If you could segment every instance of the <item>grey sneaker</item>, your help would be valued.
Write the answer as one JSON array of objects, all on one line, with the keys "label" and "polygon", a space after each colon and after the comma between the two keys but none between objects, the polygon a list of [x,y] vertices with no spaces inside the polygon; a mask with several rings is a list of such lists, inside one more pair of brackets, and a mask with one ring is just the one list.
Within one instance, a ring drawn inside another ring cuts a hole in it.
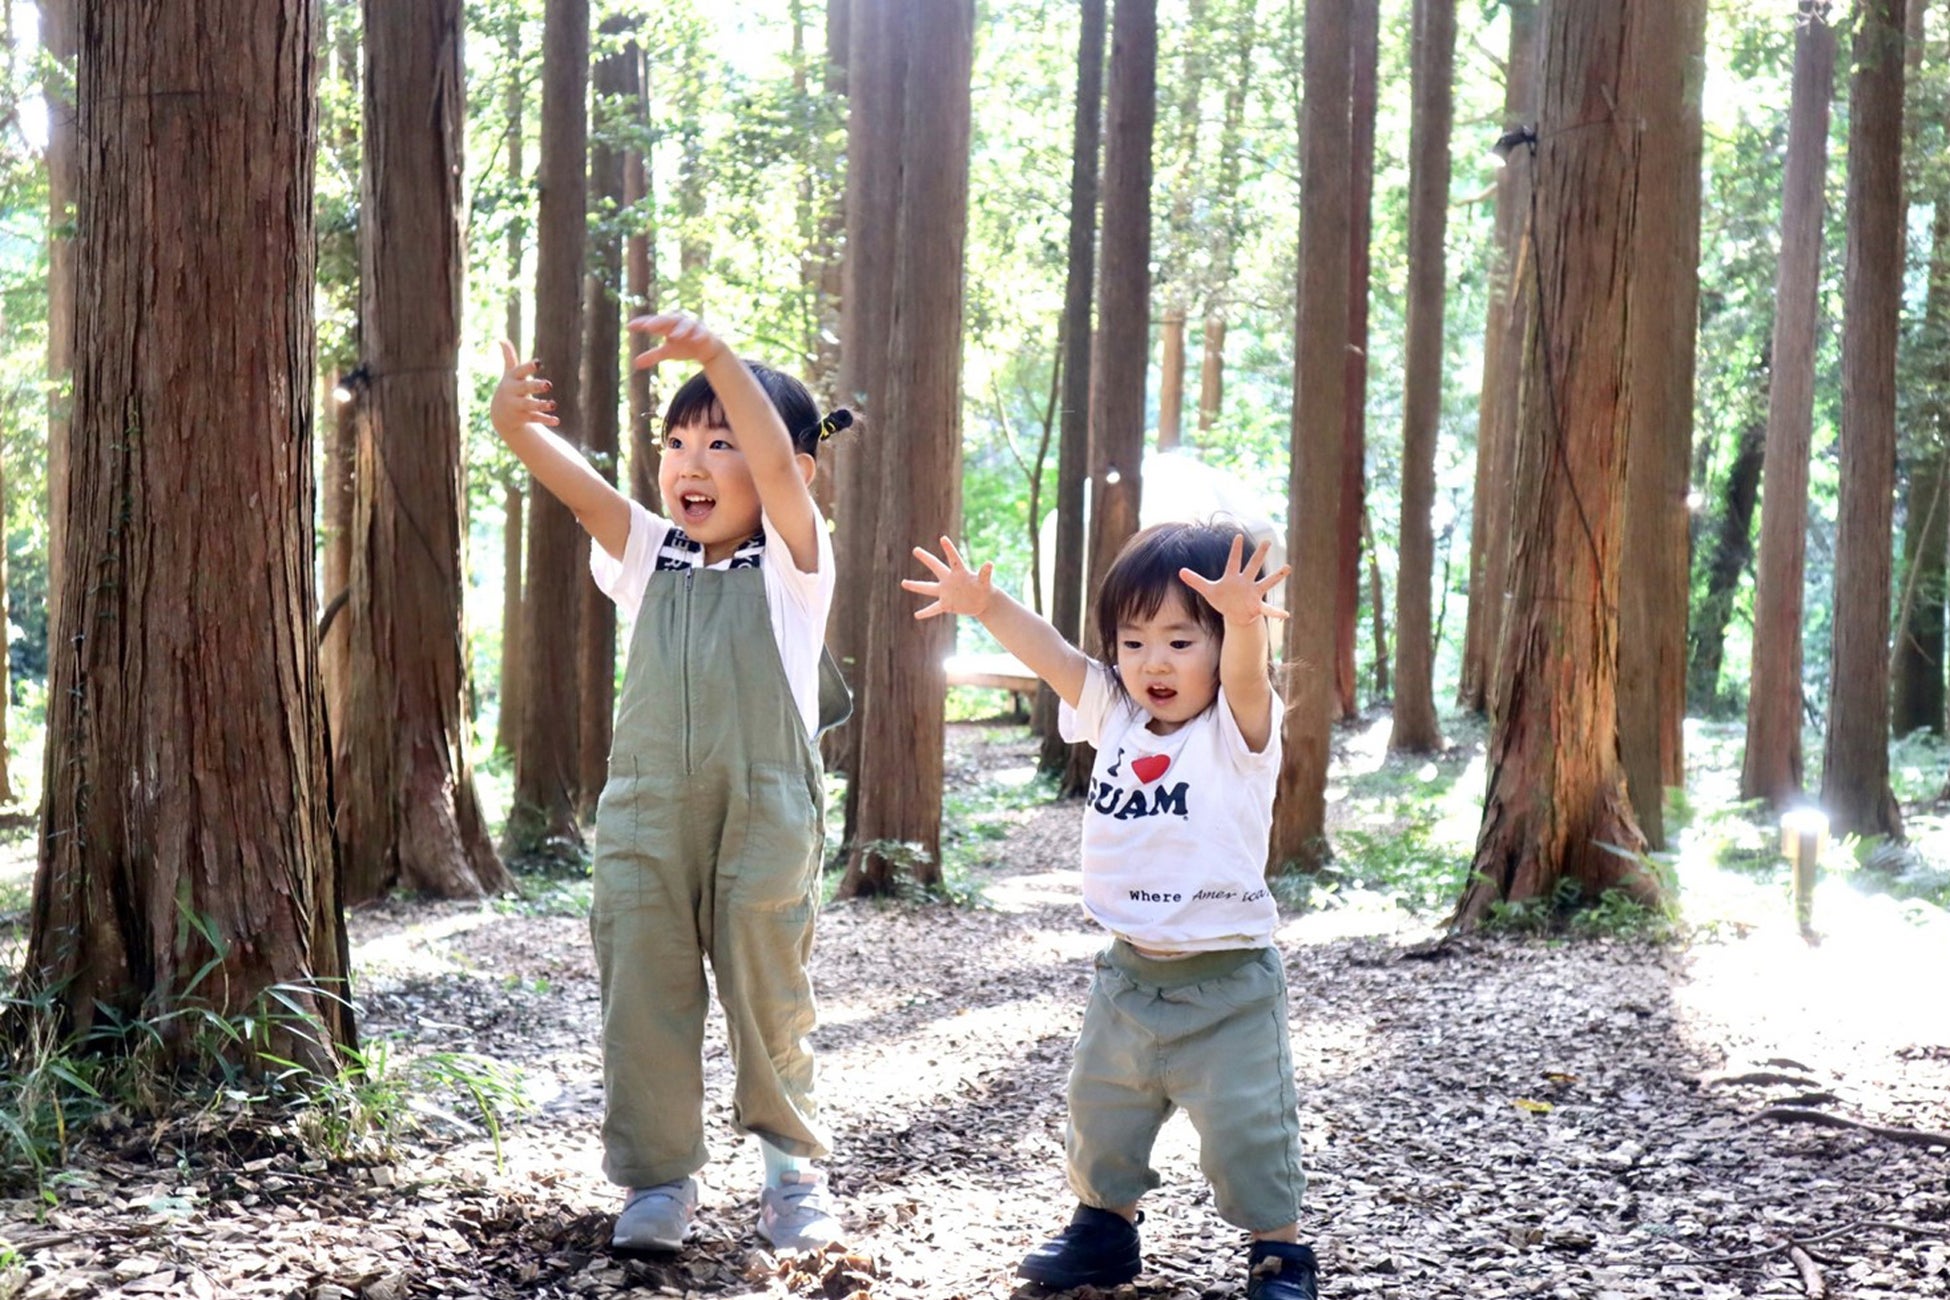
[{"label": "grey sneaker", "polygon": [[697,1206],[697,1183],[689,1177],[664,1184],[630,1190],[615,1223],[612,1238],[612,1247],[628,1250],[675,1250],[682,1246],[691,1229]]},{"label": "grey sneaker", "polygon": [[781,1251],[816,1251],[841,1238],[841,1229],[833,1211],[824,1176],[816,1171],[784,1173],[779,1187],[766,1187],[761,1191],[758,1230],[761,1237]]}]

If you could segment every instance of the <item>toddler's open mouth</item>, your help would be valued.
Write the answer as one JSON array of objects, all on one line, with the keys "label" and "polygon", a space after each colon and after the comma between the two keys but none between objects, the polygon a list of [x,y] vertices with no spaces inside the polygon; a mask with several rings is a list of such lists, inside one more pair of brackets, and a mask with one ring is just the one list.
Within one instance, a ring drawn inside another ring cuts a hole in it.
[{"label": "toddler's open mouth", "polygon": [[716,498],[698,493],[683,493],[679,499],[681,516],[686,523],[698,523],[707,518],[715,507]]},{"label": "toddler's open mouth", "polygon": [[1160,685],[1153,685],[1146,688],[1146,693],[1149,699],[1156,703],[1165,703],[1175,698],[1177,693],[1175,689]]}]

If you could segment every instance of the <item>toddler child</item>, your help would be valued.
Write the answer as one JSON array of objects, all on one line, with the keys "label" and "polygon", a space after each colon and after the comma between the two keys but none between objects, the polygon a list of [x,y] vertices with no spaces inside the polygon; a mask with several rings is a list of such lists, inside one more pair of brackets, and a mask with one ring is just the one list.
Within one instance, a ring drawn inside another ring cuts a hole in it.
[{"label": "toddler child", "polygon": [[1281,703],[1270,685],[1266,617],[1285,617],[1263,599],[1289,568],[1260,577],[1268,543],[1242,563],[1244,533],[1229,526],[1166,523],[1139,532],[1116,558],[1095,601],[1102,656],[1094,661],[1066,642],[1053,626],[992,586],[990,564],[972,573],[947,537],[940,556],[915,548],[934,580],[904,580],[903,587],[933,600],[916,615],[971,614],[1058,694],[1063,737],[1097,746],[1082,835],[1083,902],[1113,938],[1099,958],[1069,1080],[1066,1148],[1069,1183],[1081,1202],[1063,1233],[1029,1253],[1017,1275],[1053,1288],[1116,1287],[1141,1271],[1137,1202],[1160,1181],[1148,1162],[1156,1135],[1173,1110],[1184,1108],[1200,1136],[1200,1166],[1212,1184],[1220,1217],[1253,1235],[1248,1255],[1248,1300],[1317,1300],[1316,1264],[1312,1249],[1296,1242],[1303,1182],[1282,960],[1272,941],[1278,913],[1264,881],[1280,747]]}]

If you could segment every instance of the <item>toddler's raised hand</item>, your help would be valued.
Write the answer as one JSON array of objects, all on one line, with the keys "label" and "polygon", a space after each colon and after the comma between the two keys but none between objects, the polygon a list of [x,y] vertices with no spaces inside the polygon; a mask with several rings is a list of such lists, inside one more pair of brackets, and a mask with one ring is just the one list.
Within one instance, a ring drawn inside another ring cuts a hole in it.
[{"label": "toddler's raised hand", "polygon": [[633,367],[643,370],[664,360],[683,360],[705,364],[727,349],[726,343],[696,318],[680,313],[663,313],[630,320],[627,327],[633,332],[661,337],[663,341],[649,347],[635,358]]},{"label": "toddler's raised hand", "polygon": [[945,536],[939,540],[946,561],[921,547],[915,547],[912,554],[935,575],[936,580],[904,579],[901,584],[904,590],[932,599],[933,603],[915,611],[916,619],[924,619],[944,614],[968,615],[980,618],[987,612],[993,593],[991,563],[984,563],[978,571],[971,571],[951,541]]},{"label": "toddler's raised hand", "polygon": [[1265,602],[1264,594],[1288,576],[1292,566],[1285,565],[1259,580],[1249,576],[1260,570],[1270,552],[1271,541],[1261,541],[1248,562],[1242,563],[1244,536],[1234,537],[1226,565],[1218,579],[1208,579],[1187,568],[1179,570],[1180,579],[1196,591],[1230,624],[1245,624],[1263,617],[1285,619],[1288,613]]},{"label": "toddler's raised hand", "polygon": [[532,422],[550,426],[558,425],[558,419],[552,413],[556,402],[543,396],[553,387],[549,381],[536,375],[540,361],[519,362],[514,345],[505,339],[499,342],[505,371],[491,397],[490,418],[494,428],[505,438],[525,424]]}]

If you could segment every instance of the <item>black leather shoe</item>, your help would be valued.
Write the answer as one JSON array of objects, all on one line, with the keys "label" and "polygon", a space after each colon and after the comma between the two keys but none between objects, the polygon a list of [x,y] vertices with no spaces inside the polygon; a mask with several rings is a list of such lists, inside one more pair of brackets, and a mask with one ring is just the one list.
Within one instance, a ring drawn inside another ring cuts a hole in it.
[{"label": "black leather shoe", "polygon": [[1247,1300],[1318,1300],[1317,1265],[1314,1253],[1308,1246],[1274,1241],[1258,1241],[1252,1245],[1249,1255],[1249,1280],[1246,1292]]},{"label": "black leather shoe", "polygon": [[1079,1205],[1071,1221],[1058,1237],[1033,1249],[1017,1268],[1018,1276],[1051,1288],[1068,1289],[1089,1285],[1107,1288],[1133,1280],[1142,1268],[1138,1228],[1115,1212]]}]

